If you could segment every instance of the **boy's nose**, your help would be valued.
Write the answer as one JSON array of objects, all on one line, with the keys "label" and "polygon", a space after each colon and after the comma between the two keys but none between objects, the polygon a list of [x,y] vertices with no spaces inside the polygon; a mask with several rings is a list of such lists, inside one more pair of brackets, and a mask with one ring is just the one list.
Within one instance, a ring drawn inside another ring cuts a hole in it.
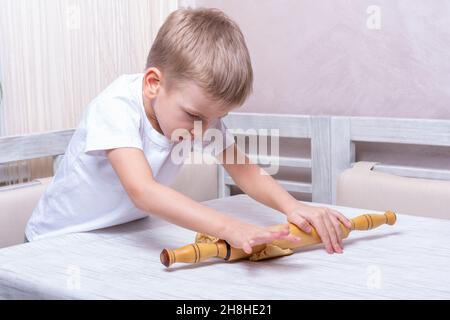
[{"label": "boy's nose", "polygon": [[[202,125],[201,127],[199,126],[196,127],[196,126],[190,130],[191,136],[192,139],[196,138],[196,137],[200,139],[205,132],[208,128],[208,122],[206,121],[202,121]],[[202,130],[198,132],[195,132],[195,130],[196,128]]]},{"label": "boy's nose", "polygon": [[196,133],[195,130],[196,129],[192,129],[190,132],[191,136],[192,141],[193,140],[200,135],[200,133]]}]

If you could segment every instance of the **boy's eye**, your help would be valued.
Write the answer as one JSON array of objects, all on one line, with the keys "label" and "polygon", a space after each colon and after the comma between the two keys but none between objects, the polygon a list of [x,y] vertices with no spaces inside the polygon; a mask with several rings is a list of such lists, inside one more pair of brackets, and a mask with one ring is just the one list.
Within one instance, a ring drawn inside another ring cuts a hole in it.
[{"label": "boy's eye", "polygon": [[192,119],[196,119],[201,120],[201,117],[197,116],[198,115],[188,114]]}]

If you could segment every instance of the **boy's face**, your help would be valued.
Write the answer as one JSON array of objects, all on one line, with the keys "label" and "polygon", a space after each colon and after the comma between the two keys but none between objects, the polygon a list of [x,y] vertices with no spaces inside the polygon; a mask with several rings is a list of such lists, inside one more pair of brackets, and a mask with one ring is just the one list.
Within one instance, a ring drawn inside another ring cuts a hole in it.
[{"label": "boy's face", "polygon": [[207,129],[215,124],[218,119],[226,115],[233,107],[224,105],[214,101],[209,98],[204,94],[203,90],[192,81],[186,81],[168,91],[161,78],[161,74],[159,70],[155,68],[150,68],[144,77],[143,90],[144,103],[147,115],[154,128],[169,139],[173,140],[172,133],[177,129],[186,129],[190,134],[192,139],[196,137],[200,138],[200,133],[194,133],[194,122],[200,120],[203,134]]}]

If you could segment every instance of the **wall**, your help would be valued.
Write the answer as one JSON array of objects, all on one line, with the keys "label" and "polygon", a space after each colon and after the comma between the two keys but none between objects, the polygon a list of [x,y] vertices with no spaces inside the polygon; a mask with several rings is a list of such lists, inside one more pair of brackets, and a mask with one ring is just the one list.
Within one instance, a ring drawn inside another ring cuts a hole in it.
[{"label": "wall", "polygon": [[[115,0],[0,0],[0,69],[4,95],[0,119],[0,135],[12,135],[70,128],[76,127],[87,104],[111,82],[121,74],[140,72],[144,70],[147,55],[157,31],[168,13],[177,7],[177,0],[135,0],[131,1]],[[33,176],[47,176],[52,174],[49,159],[32,160]],[[12,177],[18,170],[13,170]]]},{"label": "wall", "polygon": [[[427,1],[419,0],[361,0],[357,1],[339,0],[279,0],[196,0],[196,6],[215,7],[222,9],[239,24],[246,38],[251,55],[255,74],[254,94],[239,111],[243,112],[280,113],[416,118],[450,119],[450,1],[442,0]],[[450,149],[432,147],[368,144],[357,145],[357,160],[370,160],[396,164],[424,166],[450,169]],[[379,10],[380,24],[376,24],[377,12],[370,9],[375,4]],[[296,150],[302,154],[308,151]],[[304,142],[303,149],[308,147]]]}]

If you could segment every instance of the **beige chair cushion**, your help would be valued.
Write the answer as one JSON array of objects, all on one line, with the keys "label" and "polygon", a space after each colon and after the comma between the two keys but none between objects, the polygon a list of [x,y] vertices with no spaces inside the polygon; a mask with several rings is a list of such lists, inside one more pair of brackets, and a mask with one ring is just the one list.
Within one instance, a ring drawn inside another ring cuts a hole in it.
[{"label": "beige chair cushion", "polygon": [[0,188],[0,202],[1,206],[0,215],[0,248],[20,244],[24,242],[24,235],[26,224],[46,187],[50,183],[51,178],[36,179],[32,182]]},{"label": "beige chair cushion", "polygon": [[371,171],[377,162],[358,162],[350,169],[348,169],[341,174],[338,180],[337,191],[337,205],[384,211],[384,210],[391,209],[399,213],[429,217],[450,219],[450,181],[432,180],[397,176],[381,172]]}]

